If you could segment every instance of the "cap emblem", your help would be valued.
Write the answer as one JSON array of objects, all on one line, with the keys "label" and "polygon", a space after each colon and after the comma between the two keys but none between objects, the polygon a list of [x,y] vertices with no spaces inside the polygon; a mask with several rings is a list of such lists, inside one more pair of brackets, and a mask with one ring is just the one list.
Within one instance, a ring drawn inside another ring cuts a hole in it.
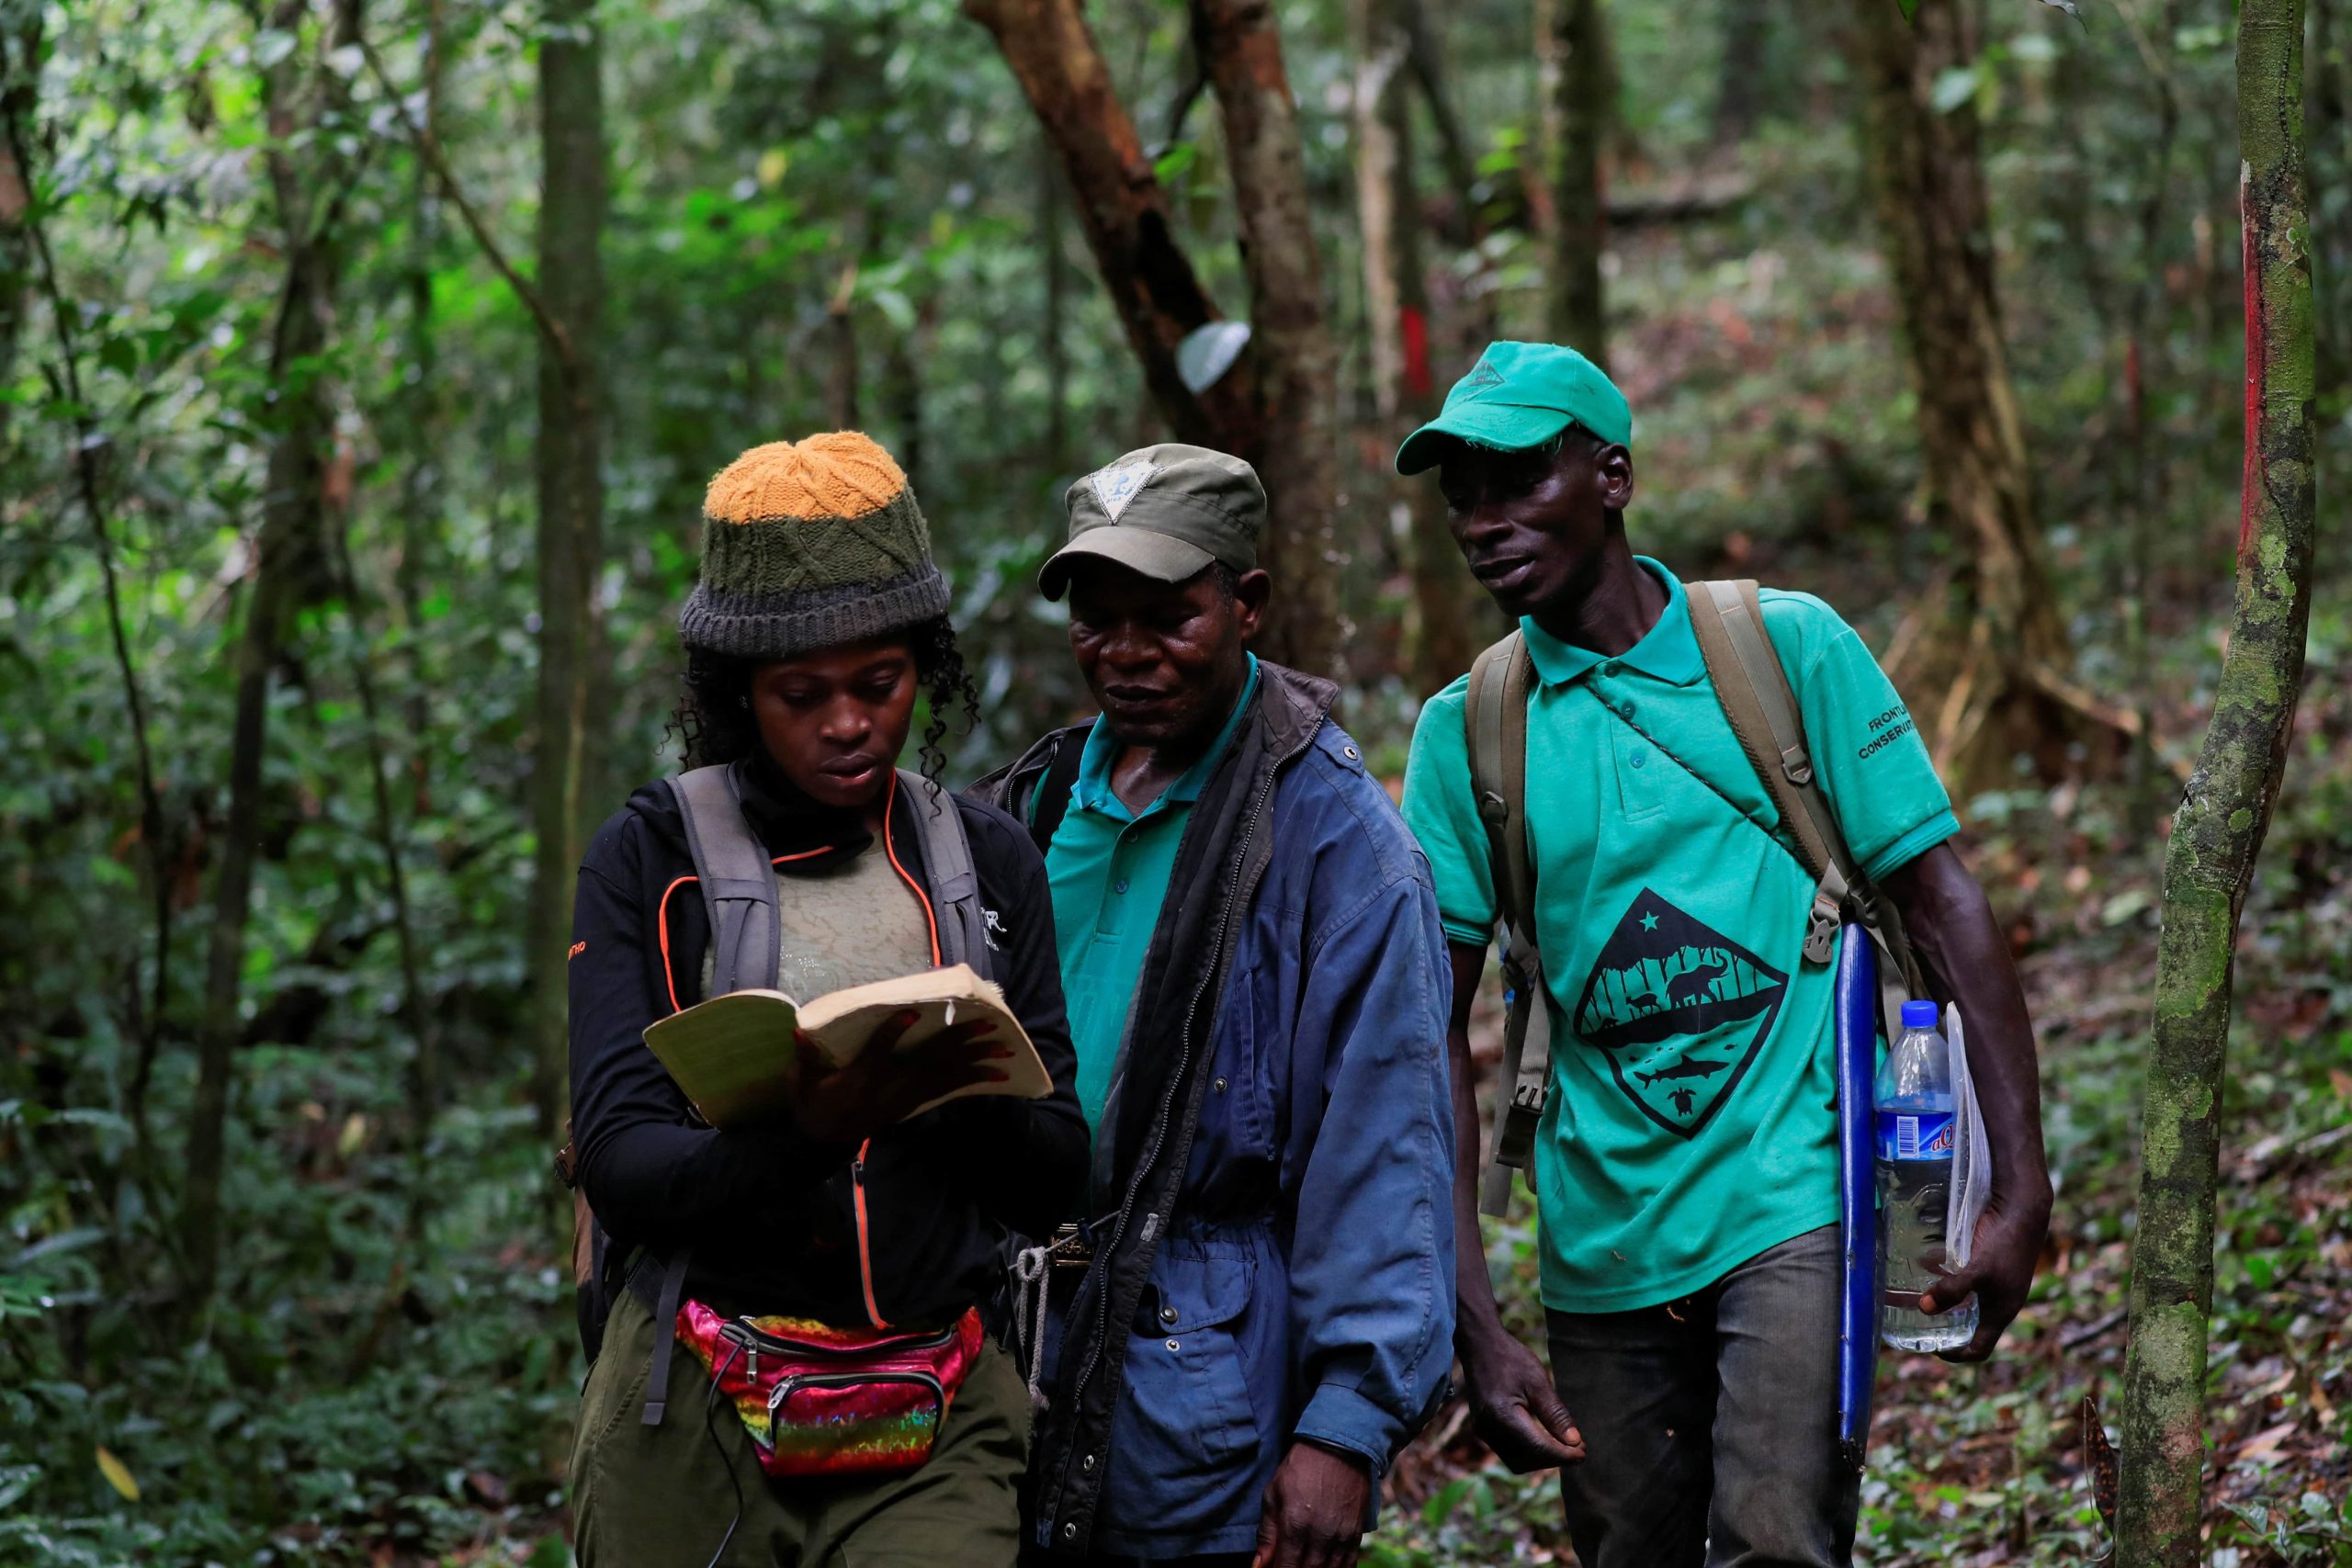
[{"label": "cap emblem", "polygon": [[1116,522],[1131,501],[1159,469],[1156,464],[1140,461],[1101,469],[1091,476],[1089,481],[1098,496],[1110,521]]},{"label": "cap emblem", "polygon": [[1483,355],[1461,384],[1464,388],[1480,389],[1502,384],[1505,377]]}]

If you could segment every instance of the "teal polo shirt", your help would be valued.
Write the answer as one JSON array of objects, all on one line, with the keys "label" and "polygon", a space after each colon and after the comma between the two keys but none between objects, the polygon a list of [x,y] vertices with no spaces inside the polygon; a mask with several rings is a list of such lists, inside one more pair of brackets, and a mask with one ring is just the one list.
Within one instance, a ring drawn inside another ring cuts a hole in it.
[{"label": "teal polo shirt", "polygon": [[1138,979],[1153,936],[1191,808],[1225,754],[1259,685],[1258,660],[1250,654],[1244,690],[1215,742],[1196,763],[1140,812],[1131,812],[1114,790],[1109,773],[1120,746],[1100,721],[1089,732],[1066,814],[1057,827],[1046,856],[1070,1032],[1077,1056],[1076,1092],[1091,1131],[1099,1126]]},{"label": "teal polo shirt", "polygon": [[[1662,618],[1634,647],[1613,658],[1567,645],[1522,620],[1539,681],[1528,696],[1526,803],[1538,932],[1553,1021],[1552,1090],[1534,1148],[1544,1305],[1580,1314],[1634,1310],[1690,1294],[1770,1247],[1838,1219],[1831,970],[1801,955],[1814,882],[1773,834],[1780,815],[1723,714],[1693,633],[1683,587],[1655,561],[1637,557],[1669,596]],[[1958,831],[1949,801],[1904,705],[1865,645],[1826,603],[1805,594],[1763,590],[1764,622],[1799,699],[1816,772],[1862,869],[1876,880]],[[1402,810],[1430,858],[1445,930],[1453,941],[1485,945],[1498,919],[1485,829],[1472,795],[1464,725],[1466,677],[1431,698],[1417,721]]]}]

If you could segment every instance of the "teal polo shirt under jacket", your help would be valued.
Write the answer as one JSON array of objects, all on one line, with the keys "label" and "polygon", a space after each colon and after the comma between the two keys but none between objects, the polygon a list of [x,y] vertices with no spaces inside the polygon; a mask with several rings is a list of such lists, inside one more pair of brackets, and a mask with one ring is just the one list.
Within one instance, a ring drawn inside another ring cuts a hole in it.
[{"label": "teal polo shirt under jacket", "polygon": [[1215,742],[1195,764],[1139,813],[1130,812],[1114,790],[1109,773],[1119,746],[1100,720],[1088,734],[1068,810],[1057,829],[1046,856],[1071,1036],[1077,1057],[1076,1091],[1091,1131],[1100,1125],[1133,999],[1192,807],[1230,744],[1260,682],[1257,660],[1251,654],[1243,692]]}]

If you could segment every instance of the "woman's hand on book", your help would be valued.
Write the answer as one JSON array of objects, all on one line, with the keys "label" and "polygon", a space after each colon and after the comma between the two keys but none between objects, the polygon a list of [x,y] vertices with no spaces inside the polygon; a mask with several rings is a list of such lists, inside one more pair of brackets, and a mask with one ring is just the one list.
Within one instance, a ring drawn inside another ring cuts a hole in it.
[{"label": "woman's hand on book", "polygon": [[807,1034],[796,1031],[795,1046],[801,1073],[793,1108],[802,1130],[813,1138],[838,1143],[858,1143],[906,1118],[934,1099],[974,1082],[1002,1082],[1007,1075],[984,1064],[1011,1056],[1011,1049],[988,1038],[996,1025],[985,1020],[956,1025],[923,1042],[919,1058],[899,1059],[898,1042],[922,1015],[912,1010],[888,1017],[852,1060],[836,1067]]}]

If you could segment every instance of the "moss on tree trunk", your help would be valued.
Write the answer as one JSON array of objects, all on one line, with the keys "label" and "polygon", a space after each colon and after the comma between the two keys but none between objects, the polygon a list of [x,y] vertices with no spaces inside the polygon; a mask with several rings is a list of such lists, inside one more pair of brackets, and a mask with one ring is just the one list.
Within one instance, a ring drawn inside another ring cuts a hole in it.
[{"label": "moss on tree trunk", "polygon": [[2312,412],[2315,366],[2301,96],[2304,15],[2303,0],[2245,0],[2240,11],[2238,67],[2245,284],[2246,403],[2243,497],[2235,605],[2210,728],[2167,844],[2143,1136],[2143,1166],[2131,1295],[2132,1338],[2126,1365],[2120,1529],[2122,1568],[2187,1568],[2199,1561],[2207,1331],[2211,1306],[2219,1124],[2238,923],[2281,783],[2302,676],[2312,572],[2314,500]]}]

